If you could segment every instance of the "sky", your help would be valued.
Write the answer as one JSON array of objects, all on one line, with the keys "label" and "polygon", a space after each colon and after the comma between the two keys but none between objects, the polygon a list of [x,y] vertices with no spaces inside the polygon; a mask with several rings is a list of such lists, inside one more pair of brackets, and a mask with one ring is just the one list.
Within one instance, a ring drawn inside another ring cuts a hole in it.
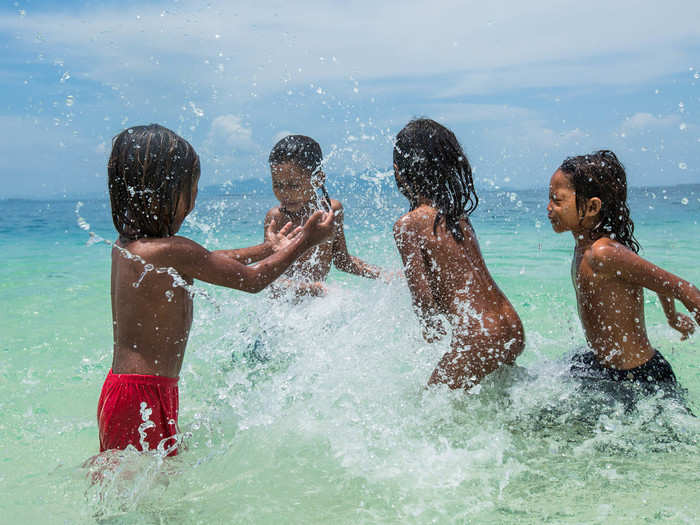
[{"label": "sky", "polygon": [[0,198],[43,198],[106,193],[106,164],[113,136],[126,127],[158,121],[191,141],[202,160],[201,186],[224,185],[230,190],[242,179],[268,179],[267,156],[274,143],[289,132],[313,136],[323,147],[328,177],[386,176],[391,167],[393,136],[412,118],[426,115],[453,129],[472,163],[478,187],[543,188],[564,157],[603,148],[613,149],[625,164],[631,186],[700,183],[700,2],[694,1],[490,1],[259,1],[15,1],[0,7],[0,158]]}]

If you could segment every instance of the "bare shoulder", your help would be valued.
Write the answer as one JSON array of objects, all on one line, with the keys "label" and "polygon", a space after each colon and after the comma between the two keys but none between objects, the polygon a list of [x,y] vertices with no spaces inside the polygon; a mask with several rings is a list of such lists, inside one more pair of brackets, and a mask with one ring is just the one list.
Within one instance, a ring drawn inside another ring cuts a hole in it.
[{"label": "bare shoulder", "polygon": [[602,237],[596,240],[586,252],[586,255],[590,262],[600,263],[604,263],[612,261],[621,255],[624,255],[628,252],[632,252],[627,247],[616,241],[606,237]]},{"label": "bare shoulder", "polygon": [[179,236],[171,236],[173,237],[161,238],[141,239],[124,244],[123,246],[117,245],[117,249],[124,250],[124,255],[130,255],[142,258],[148,263],[158,266],[173,266],[177,267],[178,263],[193,257],[201,257],[207,253],[206,249],[194,241],[185,237]]},{"label": "bare shoulder", "polygon": [[277,220],[282,217],[282,213],[279,206],[272,207],[274,208],[269,209],[267,213],[266,212],[265,222],[268,222],[273,219]]},{"label": "bare shoulder", "polygon": [[584,261],[597,271],[610,272],[616,270],[619,265],[632,261],[639,258],[637,254],[627,247],[620,243],[612,239],[605,237],[596,240],[584,254]]},{"label": "bare shoulder", "polygon": [[343,210],[343,206],[338,200],[330,198],[331,205],[331,209],[333,210],[335,216],[337,217],[342,216]]},{"label": "bare shoulder", "polygon": [[394,236],[397,241],[404,240],[402,241],[414,240],[418,237],[423,235],[427,228],[431,228],[434,218],[429,211],[419,208],[405,214],[396,221],[393,228]]}]

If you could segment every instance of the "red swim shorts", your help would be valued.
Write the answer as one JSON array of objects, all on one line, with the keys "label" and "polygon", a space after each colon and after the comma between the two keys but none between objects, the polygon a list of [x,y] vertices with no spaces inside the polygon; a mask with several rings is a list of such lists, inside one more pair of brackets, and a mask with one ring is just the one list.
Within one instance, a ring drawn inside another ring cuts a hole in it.
[{"label": "red swim shorts", "polygon": [[171,456],[177,454],[178,435],[178,411],[179,405],[178,378],[149,375],[131,374],[113,374],[110,369],[103,386],[98,404],[97,414],[101,452],[110,449],[125,449],[129,444],[142,451],[160,449],[167,452]]}]

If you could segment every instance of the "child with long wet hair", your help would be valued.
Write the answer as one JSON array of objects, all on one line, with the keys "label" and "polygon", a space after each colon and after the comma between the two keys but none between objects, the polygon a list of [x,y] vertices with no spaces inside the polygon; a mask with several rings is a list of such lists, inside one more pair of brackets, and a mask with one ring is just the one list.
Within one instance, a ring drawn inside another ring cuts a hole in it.
[{"label": "child with long wet hair", "polygon": [[623,166],[612,151],[600,150],[591,154],[567,158],[553,175],[550,182],[548,215],[555,233],[571,231],[575,240],[572,276],[581,321],[587,341],[592,351],[574,356],[572,371],[578,376],[633,382],[640,386],[643,392],[655,391],[658,387],[675,387],[676,379],[670,365],[662,355],[651,346],[646,333],[643,292],[645,288],[657,293],[670,326],[679,331],[684,339],[695,330],[691,318],[676,311],[675,300],[680,300],[700,324],[700,292],[695,286],[640,257],[637,253],[641,247],[634,236],[634,226],[627,203],[627,177]]},{"label": "child with long wet hair", "polygon": [[398,188],[409,201],[410,210],[394,224],[394,234],[397,246],[402,258],[414,308],[420,320],[424,339],[430,343],[446,334],[441,315],[446,317],[452,329],[451,350],[443,356],[429,379],[429,384],[445,384],[454,389],[470,388],[480,382],[484,377],[504,364],[512,364],[524,348],[524,334],[521,320],[511,304],[493,280],[483,259],[469,216],[477,207],[478,201],[473,182],[471,167],[456,137],[449,129],[430,119],[418,119],[410,122],[397,135],[393,153],[395,177]]},{"label": "child with long wet hair", "polygon": [[344,230],[344,208],[338,200],[330,198],[325,186],[325,174],[322,169],[322,151],[318,142],[307,136],[295,134],[284,137],[275,144],[269,156],[272,189],[280,204],[268,210],[264,223],[266,232],[273,220],[279,225],[290,221],[294,227],[302,226],[316,210],[333,210],[335,217],[335,231],[327,241],[300,257],[274,286],[278,296],[290,290],[295,298],[302,296],[323,296],[326,292],[325,281],[333,264],[340,271],[372,279],[387,275],[380,269],[349,253]]},{"label": "child with long wet hair", "polygon": [[193,318],[193,301],[190,291],[194,279],[254,293],[273,282],[298,256],[333,233],[333,213],[316,212],[302,228],[292,229],[292,224],[286,224],[278,231],[268,231],[262,244],[244,249],[209,251],[192,240],[176,235],[186,217],[194,207],[200,170],[199,157],[189,143],[167,128],[153,124],[126,129],[115,137],[108,165],[108,181],[114,225],[119,235],[112,252],[111,291],[114,342],[112,366],[104,383],[98,405],[98,420],[101,451],[134,447],[138,450],[156,450],[169,455],[177,454],[178,441],[178,379]]}]

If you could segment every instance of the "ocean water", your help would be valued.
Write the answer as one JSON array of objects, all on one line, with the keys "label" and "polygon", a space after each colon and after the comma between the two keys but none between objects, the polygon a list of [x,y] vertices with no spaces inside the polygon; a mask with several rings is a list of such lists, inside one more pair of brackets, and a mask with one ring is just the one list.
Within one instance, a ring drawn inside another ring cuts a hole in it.
[{"label": "ocean water", "polygon": [[[546,218],[546,189],[521,191],[484,190],[472,220],[489,268],[523,319],[528,343],[516,367],[497,372],[471,393],[425,388],[428,377],[449,343],[426,344],[421,338],[405,281],[387,283],[331,272],[328,297],[294,305],[272,301],[265,292],[255,295],[198,284],[193,328],[180,380],[181,426],[188,449],[175,459],[127,452],[115,454],[117,465],[97,484],[84,462],[98,452],[96,402],[111,359],[108,244],[93,241],[77,223],[77,200],[0,200],[0,523],[497,523],[698,523],[700,519],[700,421],[671,400],[648,398],[631,412],[602,393],[581,393],[567,377],[567,358],[584,344],[569,276],[573,237],[553,234]],[[700,185],[631,190],[630,203],[643,256],[696,284],[700,284]],[[401,266],[390,231],[394,221],[406,208],[386,177],[365,184],[338,182],[329,189],[346,207],[346,233],[352,254],[392,270]],[[181,233],[213,249],[247,245],[261,241],[263,213],[274,203],[269,189],[241,196],[203,192]],[[683,342],[667,324],[655,295],[646,293],[647,325],[651,340],[669,360],[686,392],[689,409],[700,414],[700,335]],[[78,211],[98,236],[114,239],[107,199],[84,200]]]}]

